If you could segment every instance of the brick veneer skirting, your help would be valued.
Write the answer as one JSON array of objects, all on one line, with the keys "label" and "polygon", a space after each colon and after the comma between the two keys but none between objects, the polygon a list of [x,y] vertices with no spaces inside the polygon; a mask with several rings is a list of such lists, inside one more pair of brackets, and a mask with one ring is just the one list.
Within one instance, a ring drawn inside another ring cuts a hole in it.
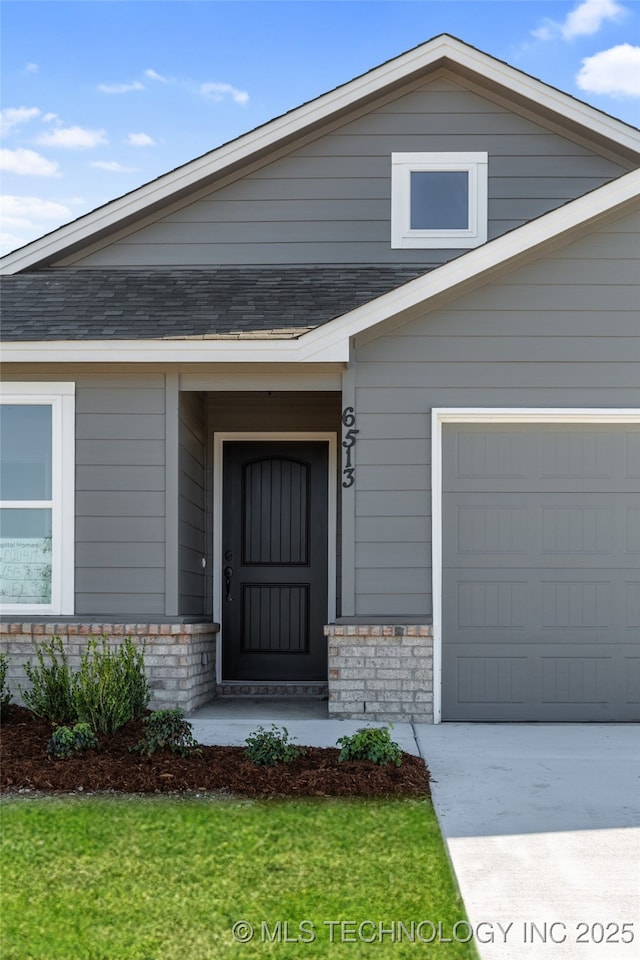
[{"label": "brick veneer skirting", "polygon": [[100,638],[104,636],[111,645],[116,645],[128,636],[137,647],[145,646],[145,664],[151,696],[150,709],[178,707],[187,713],[215,698],[215,676],[217,624],[201,623],[124,624],[120,623],[0,623],[0,650],[10,657],[7,680],[14,702],[21,702],[18,687],[29,687],[22,667],[25,662],[36,663],[35,644],[49,641],[53,635],[61,637],[70,667],[77,669],[89,637]]},{"label": "brick veneer skirting", "polygon": [[433,722],[433,634],[431,625],[358,625],[330,625],[325,627],[325,635],[328,639],[329,715],[335,718],[369,719],[405,722]]}]

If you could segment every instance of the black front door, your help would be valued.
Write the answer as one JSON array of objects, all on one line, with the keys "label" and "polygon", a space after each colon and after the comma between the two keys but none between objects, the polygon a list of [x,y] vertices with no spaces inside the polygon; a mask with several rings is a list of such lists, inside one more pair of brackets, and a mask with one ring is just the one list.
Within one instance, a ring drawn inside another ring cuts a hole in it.
[{"label": "black front door", "polygon": [[327,661],[323,625],[327,622],[328,478],[328,443],[319,441],[228,441],[224,443],[222,559],[222,658],[223,680],[278,681],[326,681]]}]

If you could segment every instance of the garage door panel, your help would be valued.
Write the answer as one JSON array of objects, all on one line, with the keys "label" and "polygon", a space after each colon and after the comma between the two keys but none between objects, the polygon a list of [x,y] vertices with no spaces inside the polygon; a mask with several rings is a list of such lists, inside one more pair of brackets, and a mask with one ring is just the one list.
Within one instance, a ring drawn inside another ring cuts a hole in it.
[{"label": "garage door panel", "polygon": [[533,482],[536,490],[566,490],[570,492],[578,488],[576,481],[584,481],[588,490],[601,491],[603,480],[615,489],[637,492],[637,485],[628,482],[640,478],[640,426],[627,424],[622,444],[616,429],[609,425],[597,428],[587,424],[571,425],[545,425],[544,432],[538,432],[535,425],[519,425],[493,424],[490,431],[479,431],[476,426],[457,426],[451,454],[443,467],[444,489],[451,489],[452,482],[457,490],[515,491],[525,489]]},{"label": "garage door panel", "polygon": [[[629,656],[624,658],[624,667],[623,684],[624,688],[621,692],[621,697],[627,706],[631,708],[640,706],[640,656]],[[636,708],[635,712],[638,712]]]},{"label": "garage door panel", "polygon": [[529,684],[527,661],[526,657],[505,656],[496,650],[490,656],[475,657],[472,651],[465,653],[461,651],[459,658],[455,680],[455,695],[458,701],[472,707],[492,705],[498,702],[523,705],[527,704]]},{"label": "garage door panel", "polygon": [[585,719],[600,721],[637,720],[640,701],[640,665],[636,657],[604,656],[595,646],[592,655],[576,657],[573,645],[560,645],[548,656],[533,644],[522,647],[521,656],[510,655],[501,644],[485,644],[480,656],[474,656],[474,646],[461,646],[458,652],[455,673],[450,673],[443,683],[443,700],[454,700],[466,720],[503,721],[507,710],[511,721],[534,721],[548,718],[540,715],[545,712],[553,714],[553,720],[579,722]]},{"label": "garage door panel", "polygon": [[560,576],[551,576],[548,569],[542,578],[540,568],[518,570],[506,567],[499,569],[483,570],[480,578],[476,569],[460,568],[449,573],[455,576],[455,584],[445,591],[443,598],[443,618],[446,625],[448,642],[467,642],[470,633],[479,644],[493,640],[516,644],[527,638],[538,643],[555,643],[559,641],[601,644],[635,642],[640,634],[640,583],[626,579],[626,571],[598,571],[562,568]]},{"label": "garage door panel", "polygon": [[524,580],[515,580],[508,576],[491,579],[483,579],[458,580],[455,595],[451,596],[454,601],[450,622],[456,633],[470,630],[474,631],[500,631],[512,634],[516,631],[525,629],[529,620],[528,609],[528,583]]},{"label": "garage door panel", "polygon": [[640,582],[636,581],[628,581],[624,584],[625,590],[624,606],[625,608],[625,628],[635,631],[635,635],[640,635]]},{"label": "garage door panel", "polygon": [[565,657],[556,652],[553,656],[544,656],[540,658],[541,672],[541,687],[540,694],[542,702],[546,704],[606,704],[612,699],[612,666],[610,658],[599,656],[575,656],[575,652],[572,648]]},{"label": "garage door panel", "polygon": [[[535,492],[550,493],[563,493],[573,496],[576,492],[599,495],[605,479],[615,493],[634,495],[638,485],[638,478],[632,475],[626,475],[611,479],[598,477],[594,478],[554,477],[549,476],[536,478],[526,477],[519,478],[503,477],[493,478],[489,476],[477,479],[471,477],[455,478],[455,491],[462,493],[485,493],[490,497],[496,493],[509,497],[516,497],[520,494],[528,494],[533,488]],[[444,489],[452,489],[449,484]]]},{"label": "garage door panel", "polygon": [[443,563],[445,567],[476,566],[480,557],[484,564],[525,566],[529,567],[558,566],[637,568],[640,556],[640,494],[629,495],[609,491],[605,500],[602,493],[547,494],[530,490],[527,494],[497,494],[447,493],[443,499]]},{"label": "garage door panel", "polygon": [[624,538],[626,555],[633,557],[638,564],[640,557],[640,506],[631,505],[625,508],[625,529]]},{"label": "garage door panel", "polygon": [[634,430],[630,429],[625,439],[625,476],[630,479],[640,479],[640,427]]},{"label": "garage door panel", "polygon": [[540,630],[560,638],[577,631],[582,635],[591,632],[601,634],[603,630],[612,630],[614,626],[614,595],[616,587],[612,580],[598,579],[581,579],[576,575],[571,579],[566,578],[566,571],[562,570],[562,579],[545,580],[538,583]]},{"label": "garage door panel", "polygon": [[448,719],[509,720],[640,720],[640,426],[609,425],[605,427],[549,425],[444,424],[443,437],[443,718]]}]

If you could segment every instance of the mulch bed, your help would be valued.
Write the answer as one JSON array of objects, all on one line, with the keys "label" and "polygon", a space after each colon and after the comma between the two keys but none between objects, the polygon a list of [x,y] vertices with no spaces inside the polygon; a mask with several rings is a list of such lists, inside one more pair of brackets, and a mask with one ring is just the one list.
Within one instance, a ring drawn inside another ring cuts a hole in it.
[{"label": "mulch bed", "polygon": [[421,759],[405,753],[400,768],[394,765],[378,766],[366,761],[338,762],[339,749],[307,747],[304,755],[291,763],[272,766],[259,766],[244,758],[244,747],[201,746],[201,756],[181,758],[163,750],[147,758],[128,749],[143,738],[142,721],[132,721],[110,736],[99,736],[99,746],[69,759],[52,759],[45,750],[53,729],[51,724],[36,717],[27,708],[11,705],[3,722],[0,739],[0,791],[15,794],[29,792],[69,793],[110,792],[142,794],[201,793],[220,792],[249,797],[335,797],[430,796],[429,771]]}]

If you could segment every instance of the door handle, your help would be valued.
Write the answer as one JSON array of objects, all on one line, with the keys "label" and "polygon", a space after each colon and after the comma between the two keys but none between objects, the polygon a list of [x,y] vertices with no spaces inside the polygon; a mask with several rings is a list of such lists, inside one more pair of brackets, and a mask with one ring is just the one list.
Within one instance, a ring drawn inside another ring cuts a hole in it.
[{"label": "door handle", "polygon": [[231,592],[231,581],[233,574],[233,568],[230,566],[226,566],[223,571],[224,575],[225,587],[225,599],[228,603],[232,601]]}]

